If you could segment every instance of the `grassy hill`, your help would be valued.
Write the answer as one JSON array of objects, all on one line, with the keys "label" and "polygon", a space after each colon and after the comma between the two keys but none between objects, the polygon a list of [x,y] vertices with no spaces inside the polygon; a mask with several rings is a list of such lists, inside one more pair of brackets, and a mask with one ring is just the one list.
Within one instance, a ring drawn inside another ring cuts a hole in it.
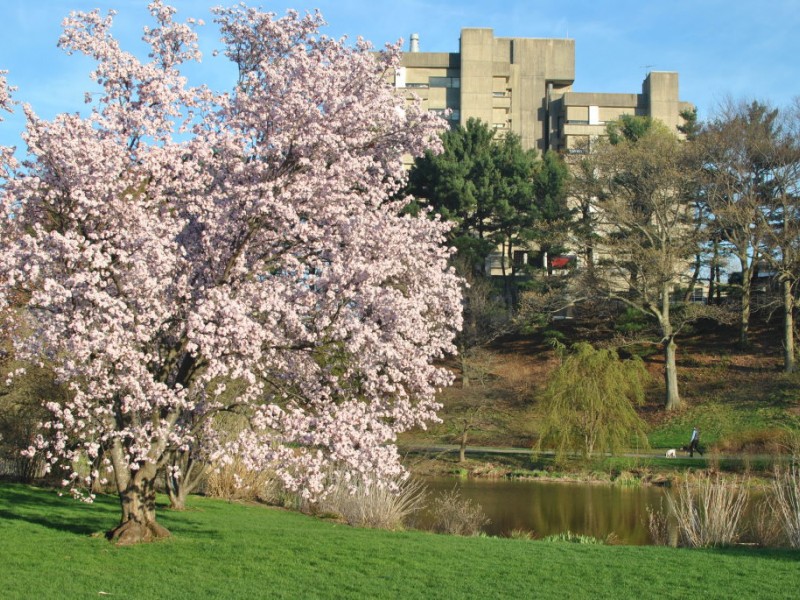
[{"label": "grassy hill", "polygon": [[190,497],[189,510],[177,512],[159,507],[160,521],[174,533],[172,539],[120,549],[93,533],[113,527],[119,511],[115,498],[101,496],[93,507],[43,489],[0,483],[0,552],[4,563],[0,573],[1,597],[11,600],[33,598],[230,598],[406,598],[687,598],[795,598],[800,579],[797,551],[744,548],[694,550],[653,546],[611,546],[503,538],[445,536],[416,531],[393,532],[354,528],[260,505],[246,505],[198,497]]},{"label": "grassy hill", "polygon": [[[792,445],[800,429],[800,374],[783,374],[779,318],[769,320],[766,314],[756,314],[752,321],[751,344],[747,349],[738,348],[736,327],[703,321],[678,339],[678,375],[683,407],[675,412],[664,410],[663,357],[658,346],[641,343],[620,347],[620,355],[637,354],[643,358],[652,377],[645,404],[638,411],[648,425],[648,436],[652,453],[687,445],[693,425],[701,426],[703,446],[719,454],[772,454],[798,451]],[[508,338],[481,352],[477,360],[479,376],[471,378],[470,386],[465,388],[458,378],[454,386],[441,393],[443,423],[427,430],[410,432],[401,439],[401,444],[458,444],[465,421],[469,422],[468,441],[469,445],[531,448],[537,440],[537,399],[549,375],[559,364],[558,355],[548,340],[556,337],[567,346],[579,340],[587,340],[597,345],[612,343],[615,333],[607,324],[578,320],[561,322],[545,335]]]}]

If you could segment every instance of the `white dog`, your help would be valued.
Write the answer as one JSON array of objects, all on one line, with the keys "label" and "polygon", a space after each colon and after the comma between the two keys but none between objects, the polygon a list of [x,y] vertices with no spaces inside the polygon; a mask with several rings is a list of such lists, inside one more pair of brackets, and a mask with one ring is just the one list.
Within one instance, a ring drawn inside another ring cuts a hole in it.
[{"label": "white dog", "polygon": [[666,452],[666,458],[676,458],[676,449],[672,448],[674,449],[668,449]]}]

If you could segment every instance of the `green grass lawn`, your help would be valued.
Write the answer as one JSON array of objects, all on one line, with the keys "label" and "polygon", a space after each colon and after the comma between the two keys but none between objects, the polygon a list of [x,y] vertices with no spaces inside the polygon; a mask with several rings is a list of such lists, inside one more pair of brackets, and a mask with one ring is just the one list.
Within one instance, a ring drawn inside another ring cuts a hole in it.
[{"label": "green grass lawn", "polygon": [[603,546],[493,538],[459,538],[412,531],[397,533],[353,528],[263,506],[233,504],[205,498],[192,498],[187,512],[160,511],[160,521],[175,534],[170,540],[120,549],[94,534],[113,527],[118,515],[114,498],[102,498],[93,506],[83,505],[49,491],[20,485],[0,484],[0,553],[4,562],[0,574],[0,596],[7,599],[48,598],[379,598],[796,598],[800,582],[800,552],[750,549],[691,550],[659,547]]}]

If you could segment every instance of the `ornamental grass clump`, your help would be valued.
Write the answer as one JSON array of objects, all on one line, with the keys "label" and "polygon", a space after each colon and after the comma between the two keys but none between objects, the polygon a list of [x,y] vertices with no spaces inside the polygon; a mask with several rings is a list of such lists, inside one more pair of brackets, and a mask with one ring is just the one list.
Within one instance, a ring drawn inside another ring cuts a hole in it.
[{"label": "ornamental grass clump", "polygon": [[677,520],[680,545],[691,547],[713,547],[733,544],[739,537],[739,527],[747,501],[748,496],[746,487],[739,484],[726,482],[717,476],[706,475],[695,479],[686,479],[678,486],[675,494],[666,496],[670,514]]},{"label": "ornamental grass clump", "polygon": [[591,536],[574,533],[570,531],[560,533],[551,535],[541,539],[545,542],[561,542],[581,544],[601,545],[605,545],[606,541]]},{"label": "ornamental grass clump", "polygon": [[439,533],[467,536],[476,535],[482,532],[483,527],[489,524],[490,520],[485,514],[481,505],[470,500],[462,498],[457,489],[453,489],[449,492],[443,494],[434,500],[432,509],[434,520],[433,530]]},{"label": "ornamental grass clump", "polygon": [[789,469],[776,471],[776,479],[772,483],[772,494],[771,503],[774,513],[777,517],[789,544],[793,548],[800,548],[800,467],[795,463]]},{"label": "ornamental grass clump", "polygon": [[341,480],[331,486],[331,490],[317,505],[317,512],[324,514],[331,514],[339,516],[352,526],[392,530],[403,529],[411,518],[425,506],[426,488],[420,480],[411,478],[395,481],[393,486],[363,478],[347,483]]},{"label": "ornamental grass clump", "polygon": [[648,517],[647,522],[648,528],[652,542],[656,545],[663,546],[669,546],[674,545],[674,539],[670,532],[668,512],[663,509],[663,498],[658,509],[648,505],[646,509]]},{"label": "ornamental grass clump", "polygon": [[231,501],[240,500],[258,501],[268,503],[275,503],[280,493],[281,486],[273,471],[248,469],[242,461],[235,459],[228,464],[220,465],[215,469],[210,470],[205,481],[205,491],[206,495]]}]

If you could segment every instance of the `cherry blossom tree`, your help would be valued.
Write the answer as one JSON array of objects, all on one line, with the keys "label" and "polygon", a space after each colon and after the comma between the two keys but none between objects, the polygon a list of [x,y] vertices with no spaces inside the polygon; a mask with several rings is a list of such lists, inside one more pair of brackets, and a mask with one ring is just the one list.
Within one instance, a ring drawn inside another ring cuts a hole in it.
[{"label": "cherry blossom tree", "polygon": [[[156,25],[143,31],[150,50],[148,63],[121,49],[111,33],[113,14],[75,13],[65,20],[61,48],[93,57],[98,65],[91,75],[101,92],[88,94],[89,115],[63,114],[45,122],[25,105],[27,158],[2,182],[3,222],[0,262],[1,300],[24,290],[27,320],[17,336],[17,351],[28,357],[47,357],[75,399],[46,405],[53,415],[31,453],[43,452],[51,466],[65,468],[64,483],[76,497],[92,500],[87,485],[111,472],[121,501],[121,524],[108,535],[122,544],[169,535],[155,519],[155,487],[157,472],[171,464],[169,476],[178,477],[175,457],[203,443],[203,452],[220,464],[239,456],[252,468],[272,467],[289,487],[312,499],[324,493],[332,470],[345,480],[389,481],[404,473],[394,443],[398,432],[436,419],[435,391],[452,380],[436,361],[454,351],[453,338],[461,323],[460,280],[447,264],[451,251],[443,245],[446,226],[436,219],[403,215],[408,199],[394,200],[404,182],[403,157],[438,148],[443,121],[396,94],[386,78],[400,63],[397,44],[376,53],[363,39],[351,44],[322,35],[320,14],[277,16],[244,7],[214,10],[226,54],[238,67],[238,82],[228,94],[189,85],[181,70],[187,61],[199,60],[195,21],[176,22],[174,9],[155,0],[148,6]],[[234,441],[215,438],[214,417],[223,412],[239,413],[250,424]],[[88,462],[99,467],[86,476],[76,465]]]},{"label": "cherry blossom tree", "polygon": [[[13,88],[9,86],[6,77],[7,71],[0,71],[0,123],[4,120],[3,112],[12,112],[13,101],[11,95]],[[8,148],[0,145],[0,180],[4,179],[8,174],[9,170],[13,169],[16,165],[12,148]]]}]

